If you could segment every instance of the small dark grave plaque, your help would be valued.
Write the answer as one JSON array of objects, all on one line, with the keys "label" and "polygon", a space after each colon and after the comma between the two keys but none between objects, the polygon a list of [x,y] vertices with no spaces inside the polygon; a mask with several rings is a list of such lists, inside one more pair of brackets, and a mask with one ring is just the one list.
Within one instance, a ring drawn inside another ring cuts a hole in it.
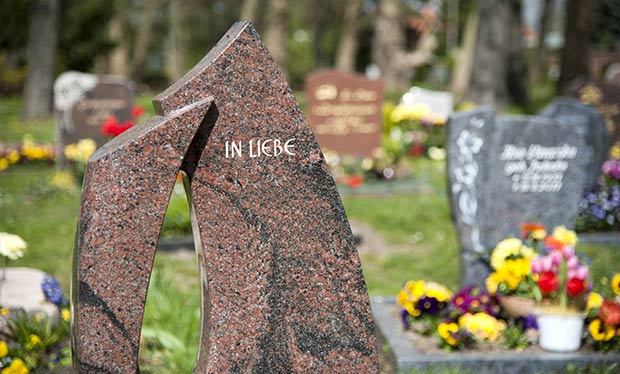
[{"label": "small dark grave plaque", "polygon": [[335,151],[339,153],[357,156],[366,156],[371,154],[374,149],[380,147],[383,128],[382,104],[383,100],[383,81],[369,79],[364,76],[347,73],[334,70],[326,70],[313,73],[307,77],[305,85],[309,121],[322,149]]},{"label": "small dark grave plaque", "polygon": [[191,207],[195,241],[201,271],[202,307],[202,327],[195,373],[318,373],[378,373],[378,359],[374,325],[367,291],[351,231],[335,185],[312,132],[287,82],[250,23],[236,23],[196,67],[153,100],[158,116],[134,126],[99,149],[90,160],[86,172],[79,221],[73,274],[73,345],[75,365],[81,373],[138,373],[138,344],[147,288],[163,216],[179,169],[184,172]]},{"label": "small dark grave plaque", "polygon": [[[587,184],[591,170],[601,168],[593,158],[596,136],[591,134],[597,128],[586,121],[560,122],[551,117],[502,116],[497,118],[491,109],[483,108],[472,111],[457,113],[450,117],[448,128],[448,172],[449,192],[453,217],[462,248],[461,275],[462,284],[473,284],[482,285],[489,271],[486,259],[497,243],[508,236],[518,236],[521,222],[537,222],[552,228],[559,225],[574,227],[578,203]],[[591,115],[591,110],[577,103],[572,113],[575,117]],[[562,107],[565,103],[553,103],[551,108]]]},{"label": "small dark grave plaque", "polygon": [[577,80],[572,82],[568,89],[568,94],[585,104],[593,106],[603,117],[611,138],[615,142],[620,141],[620,85],[608,83]]},{"label": "small dark grave plaque", "polygon": [[63,160],[63,148],[67,145],[89,137],[96,141],[98,148],[110,140],[102,133],[102,125],[107,116],[114,116],[122,123],[131,119],[131,110],[133,106],[133,96],[135,89],[134,83],[121,77],[115,76],[99,76],[91,74],[69,71],[60,75],[54,83],[54,95],[57,129],[57,154],[61,164]]}]

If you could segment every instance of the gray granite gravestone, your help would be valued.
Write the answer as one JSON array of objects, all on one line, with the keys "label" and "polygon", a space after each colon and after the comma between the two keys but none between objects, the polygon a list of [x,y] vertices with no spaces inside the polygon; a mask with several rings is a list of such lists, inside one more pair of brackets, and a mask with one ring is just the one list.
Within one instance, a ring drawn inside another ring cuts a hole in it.
[{"label": "gray granite gravestone", "polygon": [[[550,228],[560,225],[574,227],[579,199],[588,183],[591,170],[601,167],[593,156],[597,143],[596,128],[583,119],[591,115],[591,110],[580,105],[571,108],[571,117],[557,115],[559,111],[550,110],[546,112],[549,116],[496,116],[491,109],[483,108],[468,112],[457,113],[450,117],[448,125],[448,185],[453,218],[462,248],[461,275],[462,284],[482,285],[489,272],[488,256],[497,243],[506,237],[519,235],[520,224],[527,222],[538,222]],[[565,103],[553,103],[550,108],[564,108]]]},{"label": "gray granite gravestone", "polygon": [[[592,165],[601,165],[607,159],[610,142],[610,136],[603,117],[593,107],[583,104],[576,99],[566,98],[556,100],[541,111],[540,115],[554,119],[562,126],[567,128],[574,127],[585,140],[588,145],[588,149],[592,152],[591,156]],[[586,171],[587,175],[586,180],[590,186],[595,185],[597,179],[601,173],[600,168],[594,167]]]},{"label": "gray granite gravestone", "polygon": [[133,97],[135,89],[135,83],[119,76],[103,75],[95,75],[73,71],[69,71],[59,75],[54,84],[54,103],[56,119],[57,146],[56,151],[58,163],[62,165],[64,161],[63,154],[63,148],[67,145],[86,138],[93,139],[99,148],[109,140],[102,132],[102,125],[107,116],[114,116],[121,123],[131,119],[131,110],[133,106]]}]

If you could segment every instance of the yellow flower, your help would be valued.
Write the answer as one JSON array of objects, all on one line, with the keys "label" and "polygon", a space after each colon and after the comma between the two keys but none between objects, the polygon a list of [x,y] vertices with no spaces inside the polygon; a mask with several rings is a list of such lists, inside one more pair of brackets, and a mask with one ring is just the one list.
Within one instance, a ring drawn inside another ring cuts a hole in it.
[{"label": "yellow flower", "polygon": [[503,240],[497,244],[491,256],[491,264],[494,269],[498,269],[502,266],[506,259],[511,256],[515,256],[519,254],[523,245],[522,241],[516,238],[509,238]]},{"label": "yellow flower", "polygon": [[8,154],[8,159],[9,163],[14,164],[18,161],[20,157],[19,152],[15,151],[16,150],[11,150]]},{"label": "yellow flower", "polygon": [[427,104],[417,103],[409,105],[405,104],[400,104],[395,107],[392,111],[390,115],[390,120],[393,122],[400,122],[404,120],[420,120],[427,117],[431,112],[430,108]]},{"label": "yellow flower", "polygon": [[408,281],[405,286],[411,296],[413,296],[416,300],[424,295],[425,289],[424,280],[419,280],[421,281]]},{"label": "yellow flower", "polygon": [[451,335],[458,332],[459,326],[455,323],[451,322],[449,323],[443,322],[438,325],[437,330],[441,338],[447,343],[452,346],[456,346],[458,343],[456,339]]},{"label": "yellow flower", "polygon": [[601,294],[595,292],[591,292],[589,295],[587,302],[586,310],[589,311],[594,308],[598,308],[602,305],[603,299],[602,295],[599,295]]},{"label": "yellow flower", "polygon": [[466,102],[462,102],[458,107],[458,110],[461,111],[467,111],[476,108],[476,103],[475,103],[471,101],[464,101]]},{"label": "yellow flower", "polygon": [[25,241],[20,237],[18,235],[6,233],[0,233],[0,255],[4,256],[11,260],[15,260],[23,256],[27,245]]},{"label": "yellow flower", "polygon": [[547,232],[543,229],[536,229],[538,230],[534,230],[531,234],[532,239],[537,240],[542,240],[547,236]]},{"label": "yellow flower", "polygon": [[29,337],[29,342],[27,345],[27,349],[32,349],[38,345],[42,344],[41,343],[41,340],[39,336],[34,334],[31,334]]},{"label": "yellow flower", "polygon": [[5,341],[0,341],[0,358],[3,358],[7,356],[8,354],[8,347]]},{"label": "yellow flower", "polygon": [[1,309],[0,307],[0,315],[4,317],[8,316],[10,312],[9,311],[7,308],[2,307]]},{"label": "yellow flower", "polygon": [[493,295],[497,293],[497,291],[499,284],[499,276],[497,272],[492,272],[487,278],[485,282],[486,287],[489,293]]},{"label": "yellow flower", "polygon": [[467,330],[478,340],[485,340],[493,342],[497,340],[501,335],[502,331],[506,328],[506,323],[491,316],[483,312],[479,312],[475,314],[467,313],[459,317],[459,326]]},{"label": "yellow flower", "polygon": [[616,159],[620,159],[620,144],[619,146],[616,142],[610,149],[609,153],[610,157]]},{"label": "yellow flower", "polygon": [[90,157],[96,150],[96,142],[93,140],[88,138],[81,140],[76,143],[68,144],[64,149],[64,154],[67,159],[84,163],[86,163]]},{"label": "yellow flower", "polygon": [[416,317],[417,317],[421,315],[421,311],[418,309],[416,309],[414,304],[410,303],[406,305],[405,308],[411,316]]},{"label": "yellow flower", "polygon": [[605,326],[603,332],[601,329],[602,325],[602,321],[599,319],[594,319],[589,325],[589,329],[590,333],[594,340],[599,341],[608,341],[612,339],[615,335],[615,329],[610,326]]},{"label": "yellow flower", "polygon": [[510,290],[516,290],[519,285],[530,272],[531,267],[531,263],[530,259],[526,258],[519,258],[515,259],[507,260],[504,263],[496,272],[497,281],[506,283]]},{"label": "yellow flower", "polygon": [[7,169],[9,165],[9,161],[6,158],[0,157],[0,171]]},{"label": "yellow flower", "polygon": [[18,358],[12,361],[10,366],[6,368],[2,369],[1,374],[28,374],[29,372],[28,368],[27,368],[22,360]]},{"label": "yellow flower", "polygon": [[616,295],[620,295],[620,273],[618,273],[614,275],[611,280],[611,287],[613,291]]},{"label": "yellow flower", "polygon": [[75,179],[71,173],[67,171],[57,171],[53,176],[50,184],[53,186],[62,190],[70,191],[76,189],[76,183]]},{"label": "yellow flower", "polygon": [[557,240],[563,244],[568,245],[574,247],[577,243],[577,236],[575,231],[569,230],[564,226],[557,226],[553,231],[552,236]]},{"label": "yellow flower", "polygon": [[451,291],[446,287],[438,283],[429,281],[425,283],[425,293],[427,297],[435,298],[440,302],[447,301],[452,295]]},{"label": "yellow flower", "polygon": [[68,322],[70,319],[70,311],[68,309],[64,308],[61,312],[61,318],[66,322]]}]

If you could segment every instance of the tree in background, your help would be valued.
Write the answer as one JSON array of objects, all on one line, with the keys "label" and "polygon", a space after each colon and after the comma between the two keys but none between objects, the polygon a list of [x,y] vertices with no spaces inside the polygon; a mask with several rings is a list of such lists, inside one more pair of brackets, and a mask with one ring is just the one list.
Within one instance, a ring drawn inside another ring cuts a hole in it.
[{"label": "tree in background", "polygon": [[477,40],[474,55],[470,85],[466,98],[478,104],[490,105],[502,111],[510,102],[523,105],[527,103],[527,78],[524,45],[521,24],[521,8],[519,0],[481,0],[479,4],[478,15],[479,20],[478,25]]},{"label": "tree in background", "polygon": [[362,0],[347,0],[345,4],[343,27],[340,38],[336,55],[335,67],[340,70],[351,72],[355,72],[355,59],[358,47],[358,37],[359,19],[361,15]]},{"label": "tree in background", "polygon": [[571,81],[580,77],[587,78],[589,73],[589,34],[588,30],[589,6],[590,2],[579,0],[567,0],[566,4],[565,27],[565,43],[561,55],[561,71],[558,83],[558,92],[563,92]]},{"label": "tree in background", "polygon": [[24,119],[41,119],[51,115],[52,101],[52,90],[55,73],[55,62],[57,42],[57,21],[59,6],[59,0],[30,0],[30,20],[27,53],[28,72],[24,86],[23,95],[23,109],[22,113]]},{"label": "tree in background", "polygon": [[433,24],[437,20],[436,14],[421,12],[422,20],[410,20],[410,25],[419,31],[419,37],[415,50],[411,52],[407,51],[405,32],[405,23],[402,16],[401,2],[397,0],[377,0],[372,50],[373,60],[379,67],[387,91],[402,91],[408,89],[415,68],[429,63],[433,60],[433,52],[437,45],[437,41],[433,34]]},{"label": "tree in background", "polygon": [[184,25],[186,25],[186,7],[181,0],[169,0],[169,27],[168,31],[169,37],[167,59],[167,76],[170,81],[176,81],[184,75],[186,62],[185,58],[187,54],[186,49],[186,35],[187,33]]},{"label": "tree in background", "polygon": [[252,22],[257,28],[258,25],[259,15],[258,9],[260,4],[259,0],[244,0],[242,4],[240,15],[240,20],[244,21],[245,20]]},{"label": "tree in background", "polygon": [[113,74],[124,76],[129,76],[130,72],[131,39],[129,36],[129,23],[126,0],[116,0],[114,3],[114,14],[109,24],[109,39],[115,44],[102,64],[104,65],[103,70]]},{"label": "tree in background", "polygon": [[269,0],[268,10],[266,19],[265,36],[265,43],[275,61],[280,67],[285,67],[288,54],[287,53],[287,36],[288,2],[285,0]]},{"label": "tree in background", "polygon": [[114,42],[110,40],[108,28],[109,22],[113,18],[115,10],[115,2],[95,0],[63,0],[60,14],[59,33],[59,67],[61,71],[69,70],[92,71],[98,58],[107,55],[114,47]]}]

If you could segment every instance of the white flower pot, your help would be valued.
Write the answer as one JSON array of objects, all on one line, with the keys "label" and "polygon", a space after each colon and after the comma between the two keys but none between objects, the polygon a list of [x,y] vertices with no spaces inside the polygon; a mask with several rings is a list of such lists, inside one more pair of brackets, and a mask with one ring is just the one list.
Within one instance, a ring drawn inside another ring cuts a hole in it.
[{"label": "white flower pot", "polygon": [[584,320],[584,316],[578,313],[570,314],[557,314],[540,312],[536,314],[539,331],[539,346],[545,350],[556,352],[573,352],[580,348],[583,332]]}]

